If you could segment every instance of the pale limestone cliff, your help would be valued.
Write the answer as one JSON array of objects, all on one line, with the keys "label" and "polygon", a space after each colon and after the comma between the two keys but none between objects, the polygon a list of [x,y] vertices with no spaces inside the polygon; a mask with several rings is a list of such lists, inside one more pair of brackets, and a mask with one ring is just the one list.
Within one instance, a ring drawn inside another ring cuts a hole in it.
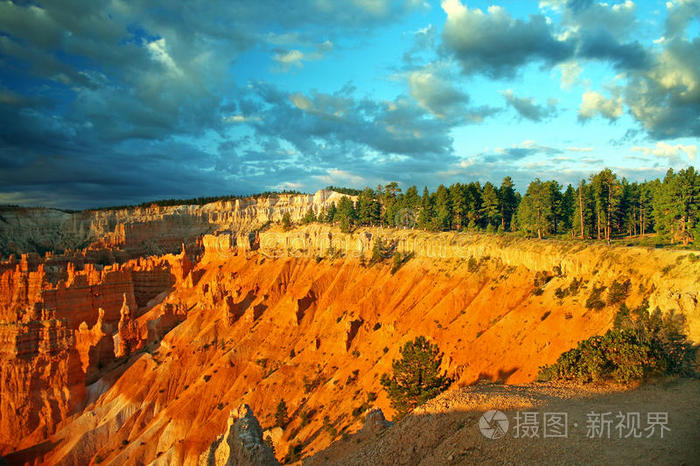
[{"label": "pale limestone cliff", "polygon": [[67,248],[74,249],[86,247],[91,244],[93,248],[127,248],[138,249],[147,254],[157,254],[176,251],[183,242],[191,241],[201,234],[219,231],[233,231],[243,234],[250,232],[271,221],[280,221],[284,213],[289,213],[292,221],[300,220],[309,208],[318,213],[331,203],[337,203],[342,195],[332,191],[321,190],[312,195],[277,194],[264,198],[239,199],[232,201],[219,201],[203,205],[157,206],[95,211],[84,211],[72,213],[51,209],[22,209],[0,210],[0,257],[27,252],[61,251]]}]

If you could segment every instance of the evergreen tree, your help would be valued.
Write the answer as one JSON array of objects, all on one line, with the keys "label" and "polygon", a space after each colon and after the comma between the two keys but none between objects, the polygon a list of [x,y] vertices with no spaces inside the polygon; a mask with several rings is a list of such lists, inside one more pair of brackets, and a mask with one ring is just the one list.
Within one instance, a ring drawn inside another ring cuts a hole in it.
[{"label": "evergreen tree", "polygon": [[413,186],[409,187],[406,192],[403,198],[403,203],[402,207],[405,208],[417,210],[421,204],[421,199],[417,192],[417,188],[414,184]]},{"label": "evergreen tree", "polygon": [[577,236],[582,240],[591,236],[593,230],[594,220],[594,213],[592,191],[590,187],[585,180],[582,179],[576,191],[575,208],[575,212],[573,220],[573,227]]},{"label": "evergreen tree", "polygon": [[357,210],[357,216],[359,224],[364,225],[369,225],[374,226],[379,224],[380,218],[381,207],[378,200],[376,198],[375,193],[371,188],[367,187],[358,195]]},{"label": "evergreen tree", "polygon": [[482,218],[481,211],[482,213],[482,193],[480,184],[477,182],[471,182],[466,186],[465,193],[467,207],[466,214],[468,221],[468,229],[475,229],[482,228],[481,222]]},{"label": "evergreen tree", "polygon": [[302,219],[302,224],[307,224],[312,223],[316,221],[316,217],[312,208],[308,208],[303,218]]},{"label": "evergreen tree", "polygon": [[289,213],[290,212],[285,212],[282,217],[281,221],[282,225],[285,230],[289,229],[291,226],[291,217]]},{"label": "evergreen tree", "polygon": [[458,230],[460,230],[466,226],[468,222],[465,222],[467,208],[463,185],[456,183],[449,187],[449,192],[453,213],[453,227]]},{"label": "evergreen tree", "polygon": [[553,225],[552,221],[554,216],[553,211],[552,192],[551,185],[538,179],[530,183],[526,194],[521,201],[518,210],[518,224],[521,229],[528,233],[536,233],[540,239],[550,233]]},{"label": "evergreen tree", "polygon": [[340,200],[334,218],[340,221],[341,232],[349,233],[356,221],[356,212],[352,200],[347,196],[343,196]]},{"label": "evergreen tree", "polygon": [[328,223],[332,223],[336,220],[337,210],[335,203],[332,203],[328,208],[323,219],[324,222]]},{"label": "evergreen tree", "polygon": [[657,178],[656,180],[642,184],[640,187],[640,218],[639,222],[641,235],[645,235],[653,229],[655,225],[654,206],[654,195],[660,188],[660,182]]},{"label": "evergreen tree", "polygon": [[285,399],[281,399],[277,406],[275,417],[276,425],[284,429],[289,421],[287,411],[287,406],[284,400]]},{"label": "evergreen tree", "polygon": [[401,418],[416,407],[433,398],[448,388],[452,380],[439,371],[443,355],[436,344],[431,344],[425,337],[421,336],[412,341],[407,342],[400,350],[401,358],[392,361],[393,375],[383,374],[381,378],[381,384],[385,389],[391,401],[391,405],[397,412],[397,418]]},{"label": "evergreen tree", "polygon": [[442,231],[451,228],[452,220],[453,216],[450,196],[446,187],[441,184],[438,188],[435,194],[434,217],[432,224],[432,229],[439,231]]},{"label": "evergreen tree", "polygon": [[615,174],[610,169],[606,169],[592,176],[591,181],[595,205],[597,239],[601,239],[601,233],[606,240],[610,239],[612,235],[613,218],[617,213],[617,209],[619,205],[621,191],[619,182]]},{"label": "evergreen tree", "polygon": [[[396,226],[396,217],[400,209],[400,199],[401,189],[396,182],[391,182],[384,187],[383,194],[381,198],[381,202],[383,206],[381,224],[393,227]],[[378,193],[382,191],[378,189]]]},{"label": "evergreen tree", "polygon": [[562,196],[561,205],[561,211],[562,221],[561,229],[568,232],[572,231],[574,220],[575,210],[576,192],[570,183]]},{"label": "evergreen tree", "polygon": [[561,233],[561,224],[563,216],[562,210],[563,196],[561,190],[561,185],[556,181],[553,180],[545,182],[550,192],[551,212],[552,212],[551,219],[551,233]]},{"label": "evergreen tree", "polygon": [[692,166],[687,169],[682,170],[675,174],[672,169],[668,171],[654,199],[654,215],[659,233],[670,238],[672,242],[681,242],[686,245],[693,240],[695,228],[699,220],[700,204],[700,176]]},{"label": "evergreen tree", "polygon": [[423,195],[421,199],[420,206],[420,211],[418,217],[418,227],[422,229],[430,229],[433,224],[433,218],[434,214],[433,209],[433,200],[427,188],[428,187],[424,187]]},{"label": "evergreen tree", "polygon": [[517,209],[518,201],[512,180],[510,177],[505,177],[502,182],[499,192],[501,215],[501,230],[510,230],[511,228],[510,222]]},{"label": "evergreen tree", "polygon": [[484,186],[482,196],[482,214],[485,220],[486,225],[497,225],[500,221],[501,209],[499,196],[497,190],[493,184],[488,181]]}]

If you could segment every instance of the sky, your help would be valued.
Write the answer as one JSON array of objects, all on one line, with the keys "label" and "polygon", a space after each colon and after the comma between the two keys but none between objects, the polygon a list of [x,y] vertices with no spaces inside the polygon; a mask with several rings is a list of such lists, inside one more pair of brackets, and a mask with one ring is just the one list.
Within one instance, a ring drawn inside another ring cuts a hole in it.
[{"label": "sky", "polygon": [[696,163],[700,138],[700,0],[598,2],[589,0],[500,1],[296,0],[233,1],[229,0],[68,0],[56,1],[0,0],[0,204],[78,208],[136,203],[148,200],[249,193],[284,189],[311,192],[329,185],[364,187],[398,181],[403,188],[475,181],[499,183],[509,175],[522,193],[534,177],[572,184],[606,167],[633,181],[662,177],[668,168],[681,169]]}]

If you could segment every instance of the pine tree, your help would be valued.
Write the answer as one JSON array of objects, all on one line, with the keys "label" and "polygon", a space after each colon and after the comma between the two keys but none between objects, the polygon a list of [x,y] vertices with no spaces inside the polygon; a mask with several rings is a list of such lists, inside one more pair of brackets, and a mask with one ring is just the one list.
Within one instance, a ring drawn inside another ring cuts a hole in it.
[{"label": "pine tree", "polygon": [[453,216],[450,196],[446,187],[441,184],[438,188],[435,194],[434,219],[433,218],[432,226],[434,230],[441,231],[451,228],[452,220]]},{"label": "pine tree", "polygon": [[302,219],[302,224],[307,224],[312,223],[316,221],[316,217],[312,208],[308,208],[303,218]]},{"label": "pine tree", "polygon": [[424,187],[423,195],[420,202],[420,211],[418,217],[418,227],[422,229],[430,229],[433,224],[433,218],[434,214],[433,209],[433,200],[427,188],[428,187]]},{"label": "pine tree", "polygon": [[380,215],[381,207],[377,199],[375,193],[371,188],[367,187],[362,191],[358,197],[357,208],[357,217],[359,224],[364,225],[372,225],[370,226],[378,225],[380,221]]},{"label": "pine tree", "polygon": [[332,223],[336,220],[337,208],[334,202],[328,208],[325,215],[323,219],[324,222],[328,223]]},{"label": "pine tree", "polygon": [[466,214],[468,221],[468,229],[475,229],[482,228],[481,222],[482,216],[481,214],[482,210],[482,193],[480,184],[477,182],[471,182],[466,186],[465,193],[467,204],[467,209]]},{"label": "pine tree", "polygon": [[593,205],[592,190],[585,180],[582,179],[576,191],[575,208],[575,212],[573,220],[573,227],[577,235],[580,239],[584,239],[590,237],[593,231],[594,219],[594,210]]},{"label": "pine tree", "polygon": [[344,232],[349,232],[354,224],[356,220],[356,212],[352,200],[347,196],[343,196],[340,200],[334,218],[340,221],[341,225],[341,230]]},{"label": "pine tree", "polygon": [[407,189],[405,194],[403,198],[403,203],[402,207],[404,208],[413,209],[417,210],[419,208],[421,203],[421,199],[417,191],[417,187],[414,185]]},{"label": "pine tree", "polygon": [[694,239],[694,231],[699,220],[700,210],[700,176],[693,167],[679,171],[676,175],[670,168],[654,197],[654,215],[659,233],[670,238],[673,243],[679,241],[686,245]]},{"label": "pine tree", "polygon": [[456,183],[449,187],[449,192],[453,213],[453,227],[458,230],[461,230],[468,223],[465,221],[467,208],[463,185]]},{"label": "pine tree", "polygon": [[442,360],[442,355],[437,344],[431,344],[425,337],[421,336],[406,343],[400,350],[401,358],[392,361],[393,375],[383,374],[381,378],[381,384],[385,389],[391,401],[391,405],[397,412],[397,418],[401,418],[416,407],[433,398],[448,388],[453,381],[444,374],[439,371]]},{"label": "pine tree", "polygon": [[276,425],[284,429],[289,421],[287,411],[287,406],[284,400],[285,399],[281,399],[277,406],[275,417]]},{"label": "pine tree", "polygon": [[556,181],[553,180],[545,182],[545,184],[549,190],[549,197],[551,204],[551,227],[550,231],[555,234],[561,232],[561,225],[563,217],[562,209],[563,197],[561,190],[561,185]]},{"label": "pine tree", "polygon": [[501,215],[501,230],[508,230],[512,229],[510,221],[517,209],[518,201],[512,180],[510,177],[505,177],[502,182],[499,192]]},{"label": "pine tree", "polygon": [[540,239],[550,233],[553,229],[553,219],[554,215],[553,210],[552,189],[550,184],[537,179],[529,184],[526,195],[522,199],[519,206],[517,219],[520,229],[528,233],[536,233]]},{"label": "pine tree", "polygon": [[609,169],[605,169],[599,173],[592,176],[591,181],[595,203],[597,239],[601,239],[601,230],[604,238],[609,241],[612,235],[613,218],[617,213],[617,209],[619,205],[621,191],[619,182],[615,174]]},{"label": "pine tree", "polygon": [[491,225],[493,226],[500,222],[501,207],[498,193],[494,185],[488,182],[484,186],[482,196],[482,213],[487,225]]},{"label": "pine tree", "polygon": [[[400,199],[401,189],[397,182],[392,182],[384,186],[383,194],[381,197],[381,201],[383,208],[381,214],[381,221],[382,225],[394,227],[396,224],[396,215],[398,214],[400,207]],[[378,192],[382,192],[381,191],[378,187]]]},{"label": "pine tree", "polygon": [[562,196],[561,207],[562,223],[561,230],[569,232],[572,230],[574,221],[576,197],[576,192],[570,183]]},{"label": "pine tree", "polygon": [[287,230],[291,227],[291,217],[289,213],[290,212],[285,212],[282,217],[282,218],[281,222],[284,229]]}]

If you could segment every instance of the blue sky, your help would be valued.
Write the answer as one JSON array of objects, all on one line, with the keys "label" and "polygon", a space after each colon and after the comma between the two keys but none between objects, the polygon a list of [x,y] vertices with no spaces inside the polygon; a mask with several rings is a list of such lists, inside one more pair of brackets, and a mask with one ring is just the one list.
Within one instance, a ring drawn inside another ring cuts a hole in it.
[{"label": "blue sky", "polygon": [[522,192],[534,177],[572,183],[607,166],[635,181],[660,176],[669,168],[683,168],[696,162],[700,129],[700,0],[622,1],[559,0],[486,2],[480,1],[312,0],[263,2],[77,0],[58,2],[0,1],[0,203],[80,208],[138,202],[151,199],[249,193],[285,188],[312,192],[329,184],[360,187],[398,180],[404,188],[412,184],[429,186],[474,180],[499,182],[510,174]]}]

